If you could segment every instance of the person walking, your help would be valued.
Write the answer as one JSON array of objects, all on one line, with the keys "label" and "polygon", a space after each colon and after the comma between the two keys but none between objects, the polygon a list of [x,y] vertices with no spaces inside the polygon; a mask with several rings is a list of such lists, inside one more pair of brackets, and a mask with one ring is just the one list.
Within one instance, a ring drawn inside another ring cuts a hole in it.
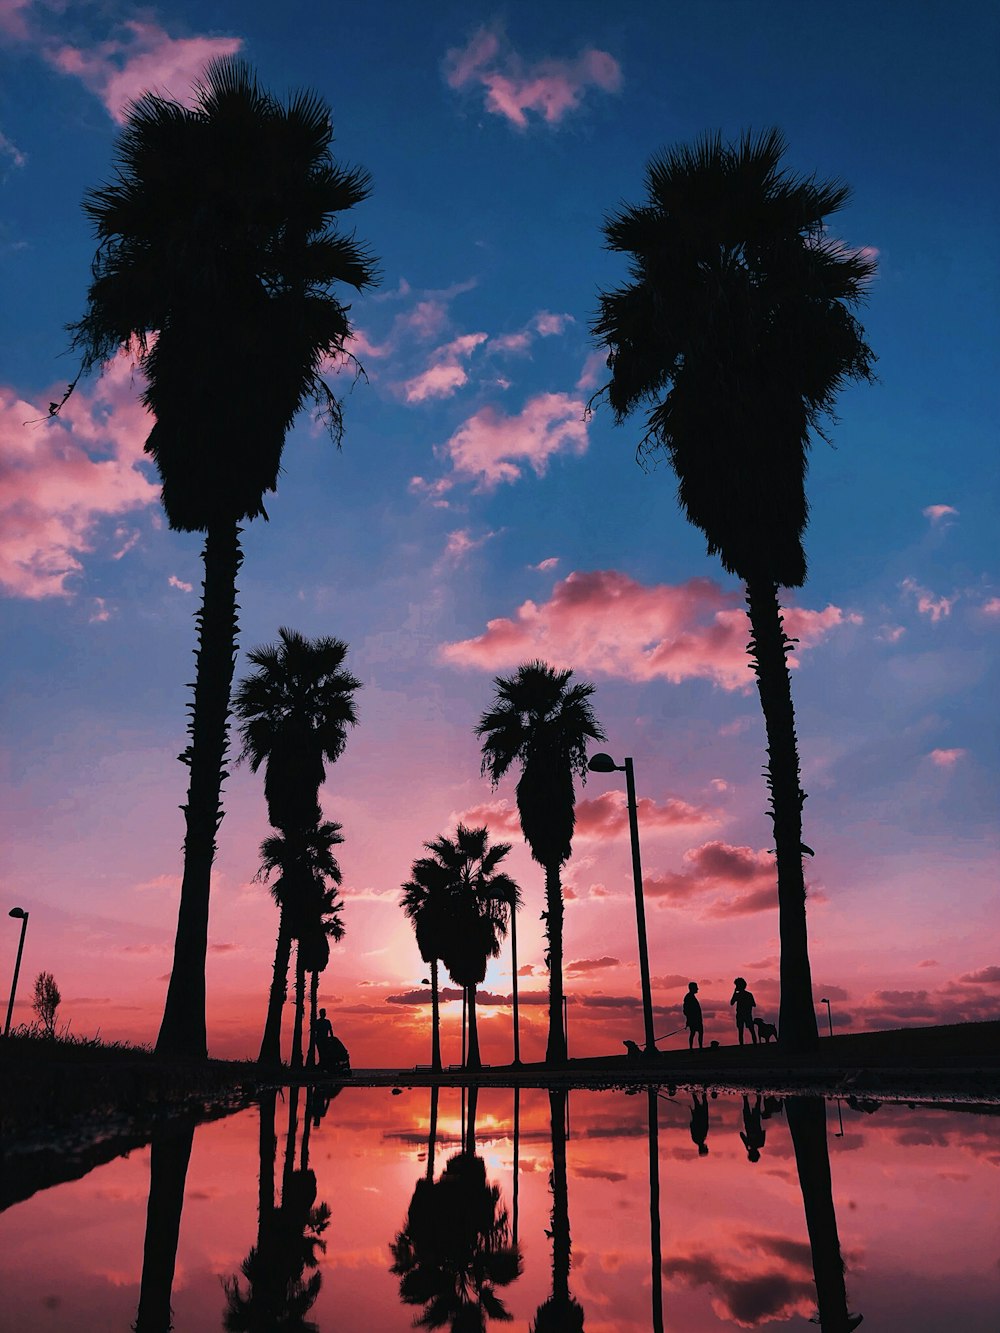
[{"label": "person walking", "polygon": [[737,977],[734,982],[735,989],[730,1004],[737,1006],[735,1015],[739,1042],[740,1046],[744,1044],[744,1029],[749,1030],[752,1043],[757,1045],[757,1034],[753,1021],[753,1010],[756,1004],[753,994],[748,990],[746,980],[741,977]]},{"label": "person walking", "polygon": [[694,1036],[697,1035],[700,1049],[703,1049],[703,1017],[700,1003],[697,998],[698,984],[693,981],[688,984],[688,993],[684,996],[683,1009],[686,1026],[689,1032],[689,1049],[693,1049]]}]

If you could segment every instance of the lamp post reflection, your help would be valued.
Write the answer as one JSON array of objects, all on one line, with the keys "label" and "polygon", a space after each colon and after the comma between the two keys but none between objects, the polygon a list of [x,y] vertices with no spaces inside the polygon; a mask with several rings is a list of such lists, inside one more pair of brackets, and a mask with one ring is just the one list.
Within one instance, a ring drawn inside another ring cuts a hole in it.
[{"label": "lamp post reflection", "polygon": [[651,1055],[656,1049],[653,1022],[650,977],[643,892],[633,762],[631,757],[626,757],[624,765],[618,766],[607,753],[597,753],[591,757],[587,767],[590,771],[602,773],[624,771],[626,776],[627,802],[630,831],[634,889],[646,1052]]},{"label": "lamp post reflection", "polygon": [[653,1333],[664,1333],[663,1314],[663,1288],[658,1141],[658,1117],[659,1091],[654,1085],[647,1089],[648,1100],[650,1231],[652,1322]]},{"label": "lamp post reflection", "polygon": [[828,1018],[829,1034],[832,1038],[833,1032],[831,1001],[827,998],[823,997],[820,1002],[827,1006]]}]

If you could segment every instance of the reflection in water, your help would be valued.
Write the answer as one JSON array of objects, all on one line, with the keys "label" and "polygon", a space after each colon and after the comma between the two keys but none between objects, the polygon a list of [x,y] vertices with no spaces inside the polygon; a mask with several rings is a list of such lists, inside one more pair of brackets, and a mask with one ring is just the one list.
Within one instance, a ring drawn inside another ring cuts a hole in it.
[{"label": "reflection in water", "polygon": [[531,1333],[584,1333],[584,1310],[569,1292],[569,1277],[571,1262],[571,1244],[568,1202],[567,1161],[566,1149],[568,1104],[566,1090],[549,1091],[552,1155],[552,1169],[550,1180],[552,1195],[551,1231],[552,1247],[552,1295],[537,1309]]},{"label": "reflection in water", "polygon": [[803,1199],[819,1308],[819,1322],[824,1333],[849,1333],[862,1322],[863,1316],[848,1314],[844,1264],[841,1253],[833,1196],[827,1137],[825,1104],[821,1097],[789,1097],[785,1104]]},{"label": "reflection in water", "polygon": [[[472,1089],[459,1138],[459,1090],[402,1092],[347,1086],[335,1103],[301,1091],[197,1128],[193,1152],[190,1121],[159,1129],[151,1151],[133,1153],[0,1211],[0,1333],[64,1333],[69,1328],[167,1333],[219,1333],[220,1327],[265,1333],[406,1328],[414,1317],[442,1328],[495,1333],[505,1310],[520,1331],[579,1333],[586,1326],[621,1332],[806,1328],[815,1311],[825,1333],[850,1333],[862,1308],[867,1326],[910,1333],[993,1333],[1000,1296],[994,1241],[1000,1221],[1000,1116],[929,1108],[843,1102],[844,1139],[836,1108],[805,1097],[785,1103],[762,1094],[759,1120],[767,1135],[760,1163],[750,1166],[740,1132],[754,1127],[756,1096],[683,1090],[676,1097],[573,1091],[573,1145],[568,1145],[565,1092]],[[340,1200],[329,1223],[321,1199]]]},{"label": "reflection in water", "polygon": [[[290,1089],[289,1113],[282,1178],[281,1205],[274,1206],[274,1177],[276,1142],[274,1133],[275,1093],[266,1094],[260,1109],[260,1197],[257,1241],[240,1267],[248,1285],[244,1292],[237,1275],[225,1280],[226,1304],[222,1327],[232,1333],[318,1333],[318,1325],[305,1319],[318,1297],[323,1280],[318,1268],[318,1253],[326,1248],[321,1236],[329,1224],[330,1210],[326,1203],[316,1204],[317,1188],[316,1175],[308,1166],[308,1132],[314,1109],[307,1104],[301,1163],[296,1170],[295,1157],[298,1122],[299,1088]],[[314,1270],[307,1279],[304,1270]]]},{"label": "reflection in water", "polygon": [[168,1333],[172,1327],[171,1298],[185,1187],[196,1121],[190,1120],[181,1123],[173,1122],[158,1130],[152,1141],[150,1159],[150,1178],[139,1303],[134,1329],[136,1333]]},{"label": "reflection in water", "polygon": [[[467,1120],[463,1128],[463,1150],[449,1159],[439,1180],[433,1178],[433,1133],[429,1144],[427,1173],[415,1183],[405,1225],[392,1244],[393,1263],[390,1271],[400,1278],[399,1295],[404,1304],[424,1306],[414,1327],[451,1329],[451,1333],[484,1333],[488,1319],[508,1320],[510,1316],[496,1289],[512,1284],[522,1271],[521,1253],[512,1241],[507,1211],[502,1207],[500,1188],[487,1180],[485,1162],[476,1153],[476,1113],[478,1088],[469,1091]],[[432,1090],[431,1123],[436,1126],[437,1089]]]}]

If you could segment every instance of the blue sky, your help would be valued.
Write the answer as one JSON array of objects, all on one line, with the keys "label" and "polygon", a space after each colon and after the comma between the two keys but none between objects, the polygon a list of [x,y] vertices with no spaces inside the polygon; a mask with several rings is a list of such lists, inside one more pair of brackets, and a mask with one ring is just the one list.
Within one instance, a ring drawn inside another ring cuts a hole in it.
[{"label": "blue sky", "polygon": [[[181,99],[209,55],[239,50],[275,92],[312,85],[332,106],[338,156],[372,172],[374,192],[351,219],[382,263],[382,285],[351,308],[368,383],[344,378],[346,431],[341,453],[304,417],[290,435],[270,522],[248,526],[240,591],[243,648],[274,638],[279,625],[346,638],[363,690],[360,726],[324,790],[325,813],[343,823],[348,939],[324,980],[360,1043],[388,1011],[422,1024],[424,1012],[386,1009],[421,973],[395,894],[421,844],[472,812],[508,835],[512,792],[482,783],[472,725],[489,700],[492,675],[540,654],[591,679],[612,750],[633,755],[649,808],[644,838],[658,1004],[676,1007],[688,972],[721,1001],[730,976],[759,964],[758,997],[773,983],[776,922],[766,904],[768,842],[759,707],[743,685],[741,594],[678,511],[669,468],[644,472],[633,459],[640,430],[583,410],[603,371],[586,332],[599,289],[622,280],[625,266],[601,247],[601,217],[641,193],[644,164],[656,149],[712,131],[780,126],[790,170],[848,180],[854,199],[830,225],[847,243],[876,250],[880,269],[863,315],[880,382],[843,393],[830,445],[816,441],[810,463],[809,583],[792,598],[803,648],[794,680],[812,846],[814,975],[858,1025],[994,1013],[997,977],[996,873],[997,411],[997,14],[987,5],[641,4],[612,17],[605,6],[190,6],[51,5],[0,0],[0,262],[3,268],[0,505],[9,830],[3,883],[32,913],[30,970],[53,969],[79,1025],[148,1038],[155,1032],[175,915],[184,773],[177,764],[200,572],[198,539],[167,531],[140,448],[147,428],[126,363],[81,386],[56,426],[36,422],[75,372],[63,326],[81,314],[94,244],[79,206],[84,191],[108,177],[122,99],[151,85]],[[569,989],[609,1000],[579,1037],[605,1047],[638,995],[620,798],[607,778],[591,779],[571,867],[566,958],[581,964]],[[273,909],[252,876],[266,823],[259,780],[239,769],[229,785],[214,894],[210,986],[218,1050],[250,1049],[274,937]],[[513,833],[512,862],[531,905],[541,897],[541,878]],[[545,984],[534,909],[524,943],[528,986]],[[487,982],[500,995],[511,986],[501,960]]]}]

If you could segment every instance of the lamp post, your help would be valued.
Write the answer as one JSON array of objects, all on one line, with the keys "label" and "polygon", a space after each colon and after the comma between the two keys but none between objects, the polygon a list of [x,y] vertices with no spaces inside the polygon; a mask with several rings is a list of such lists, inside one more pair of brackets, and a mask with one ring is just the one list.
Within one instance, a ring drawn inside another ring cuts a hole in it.
[{"label": "lamp post", "polygon": [[627,800],[630,827],[633,873],[636,913],[646,1052],[651,1054],[656,1050],[653,1024],[651,991],[645,918],[633,762],[629,756],[625,758],[624,765],[618,766],[607,753],[597,753],[589,760],[589,771],[605,773],[624,771],[626,776]]},{"label": "lamp post", "polygon": [[828,998],[823,997],[820,1002],[827,1006],[828,1014],[829,1033],[831,1037],[833,1036],[832,1013],[830,1001]]},{"label": "lamp post", "polygon": [[11,908],[8,915],[12,918],[21,918],[21,927],[19,943],[16,959],[11,990],[5,1024],[4,1034],[6,1038],[9,1033],[24,942],[29,912],[19,907]]}]

